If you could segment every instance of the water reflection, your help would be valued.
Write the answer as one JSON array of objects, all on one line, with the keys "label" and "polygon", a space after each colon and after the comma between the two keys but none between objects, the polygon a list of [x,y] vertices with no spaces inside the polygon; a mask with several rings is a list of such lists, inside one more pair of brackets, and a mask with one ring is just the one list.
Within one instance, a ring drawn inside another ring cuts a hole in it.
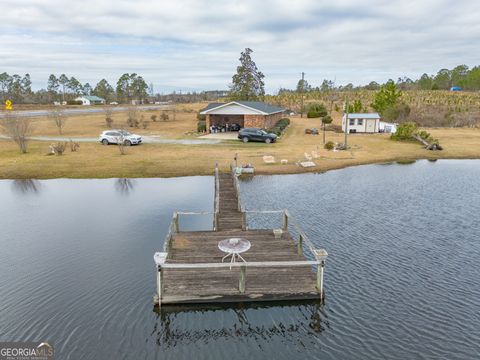
[{"label": "water reflection", "polygon": [[[256,340],[261,339],[269,341],[291,341],[297,343],[301,341],[308,341],[308,335],[311,335],[312,342],[321,333],[331,327],[324,306],[320,301],[305,301],[273,302],[206,305],[165,305],[160,308],[154,306],[154,311],[157,315],[157,320],[151,333],[158,345],[169,347],[177,347],[181,344],[214,342],[220,339],[238,341],[239,338]],[[199,315],[209,322],[193,326]],[[213,321],[219,317],[223,317],[224,321]],[[278,316],[281,313],[288,316]],[[305,336],[298,336],[301,332]]]},{"label": "water reflection", "polygon": [[135,180],[126,178],[118,178],[115,182],[115,187],[118,193],[122,194],[123,195],[128,195],[133,192],[136,185],[136,184]]},{"label": "water reflection", "polygon": [[13,180],[12,185],[14,191],[22,194],[26,194],[30,193],[37,194],[40,192],[41,185],[39,181],[38,180],[30,179],[16,179],[18,180]]}]

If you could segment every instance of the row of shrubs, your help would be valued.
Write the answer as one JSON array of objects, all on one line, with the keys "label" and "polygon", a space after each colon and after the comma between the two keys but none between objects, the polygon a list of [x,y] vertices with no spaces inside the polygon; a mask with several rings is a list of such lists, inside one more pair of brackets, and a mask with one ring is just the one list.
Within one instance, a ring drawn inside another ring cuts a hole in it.
[{"label": "row of shrubs", "polygon": [[82,101],[72,100],[67,100],[67,105],[81,105],[83,104]]},{"label": "row of shrubs", "polygon": [[290,124],[290,119],[288,118],[281,118],[275,125],[275,126],[268,130],[268,131],[277,135],[279,137]]}]

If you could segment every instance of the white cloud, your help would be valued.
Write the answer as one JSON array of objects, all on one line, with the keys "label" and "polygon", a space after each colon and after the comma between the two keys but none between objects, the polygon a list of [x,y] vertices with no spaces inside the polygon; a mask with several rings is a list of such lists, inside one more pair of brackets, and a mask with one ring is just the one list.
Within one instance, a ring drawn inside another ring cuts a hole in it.
[{"label": "white cloud", "polygon": [[371,80],[382,81],[404,75],[417,77],[424,72],[432,73],[443,67],[451,67],[463,63],[472,66],[479,63],[477,40],[480,34],[479,11],[474,1],[424,0],[420,2],[400,1],[366,0],[361,3],[351,0],[322,1],[308,0],[288,1],[284,0],[242,1],[183,0],[155,2],[146,0],[134,1],[87,1],[66,3],[58,0],[0,0],[1,9],[9,9],[0,26],[0,72],[30,73],[36,87],[44,87],[49,73],[65,73],[86,82],[94,83],[104,77],[113,83],[123,72],[137,72],[155,84],[156,89],[168,88],[199,89],[226,88],[238,61],[239,53],[245,47],[252,47],[257,65],[265,73],[267,87],[271,92],[281,87],[294,87],[301,71],[306,71],[309,83],[318,84],[325,78],[336,79],[338,83],[365,83]]}]

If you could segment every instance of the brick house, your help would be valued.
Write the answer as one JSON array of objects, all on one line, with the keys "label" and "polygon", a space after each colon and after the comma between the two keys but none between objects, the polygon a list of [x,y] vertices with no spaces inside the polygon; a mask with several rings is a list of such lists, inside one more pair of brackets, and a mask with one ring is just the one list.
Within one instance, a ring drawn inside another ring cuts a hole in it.
[{"label": "brick house", "polygon": [[224,127],[227,125],[238,124],[241,128],[248,127],[268,129],[273,127],[284,115],[285,109],[267,104],[262,102],[246,101],[234,101],[226,103],[211,103],[199,113],[206,116],[206,128],[209,133],[211,126],[220,127]]}]

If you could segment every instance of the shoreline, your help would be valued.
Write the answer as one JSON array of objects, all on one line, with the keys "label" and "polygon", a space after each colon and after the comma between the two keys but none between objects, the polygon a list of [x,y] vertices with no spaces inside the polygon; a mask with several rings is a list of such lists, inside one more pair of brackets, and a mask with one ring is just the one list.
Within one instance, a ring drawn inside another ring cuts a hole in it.
[{"label": "shoreline", "polygon": [[[476,157],[465,157],[460,156],[456,157],[413,157],[409,158],[401,157],[375,161],[377,160],[346,164],[339,164],[320,169],[316,168],[302,168],[298,167],[298,171],[267,171],[263,169],[255,172],[253,175],[268,176],[291,175],[312,174],[321,174],[336,170],[340,170],[352,167],[371,165],[388,165],[392,164],[407,165],[411,165],[418,161],[425,161],[452,160],[480,160],[480,156]],[[131,179],[173,178],[203,176],[213,176],[213,168],[198,172],[188,172],[188,171],[177,173],[158,173],[157,175],[139,176],[120,176],[120,172],[118,176],[95,176],[88,171],[85,176],[54,176],[50,177],[46,176],[28,177],[5,177],[0,171],[0,180],[44,180],[67,179],[77,180],[84,179],[116,179],[120,178]],[[230,171],[222,166],[220,171]]]}]

